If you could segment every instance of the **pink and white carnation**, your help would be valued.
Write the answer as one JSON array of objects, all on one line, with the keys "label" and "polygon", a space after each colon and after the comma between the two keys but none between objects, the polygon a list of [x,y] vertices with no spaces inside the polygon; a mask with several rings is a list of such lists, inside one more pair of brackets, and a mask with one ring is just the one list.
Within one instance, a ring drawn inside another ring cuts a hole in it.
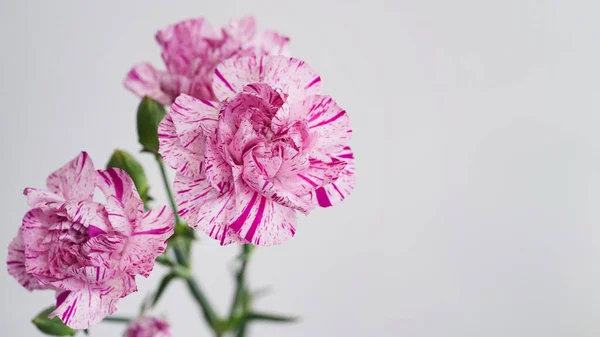
[{"label": "pink and white carnation", "polygon": [[355,184],[353,154],[349,146],[351,134],[350,121],[345,111],[330,97],[320,93],[321,77],[302,60],[281,56],[252,56],[230,58],[216,68],[212,88],[218,102],[202,100],[184,94],[179,96],[159,126],[160,152],[166,162],[177,171],[174,185],[180,216],[195,228],[199,228],[224,245],[235,242],[267,246],[278,244],[294,236],[296,229],[296,211],[307,213],[317,206],[328,207],[342,200],[352,191]]},{"label": "pink and white carnation", "polygon": [[[172,211],[163,206],[144,213],[143,204],[131,179],[126,172],[119,169],[96,170],[87,153],[83,153],[50,175],[47,180],[47,189],[26,188],[24,192],[31,210],[26,213],[18,234],[9,247],[7,264],[9,273],[29,290],[40,289],[56,289],[56,308],[49,317],[57,316],[67,325],[76,329],[84,329],[99,322],[105,317],[115,312],[120,299],[137,290],[135,276],[139,274],[148,277],[153,267],[155,258],[165,251],[167,238],[172,235],[174,222]],[[106,199],[106,204],[93,201],[94,192],[98,187]]]},{"label": "pink and white carnation", "polygon": [[130,324],[122,337],[172,337],[172,334],[170,326],[167,321],[151,316],[142,316],[130,323]]},{"label": "pink and white carnation", "polygon": [[250,16],[239,19],[231,20],[228,25],[217,31],[203,18],[189,19],[169,26],[157,32],[156,39],[162,50],[161,56],[166,66],[166,71],[156,69],[150,63],[144,62],[133,67],[128,74],[124,82],[125,86],[140,97],[148,96],[164,104],[170,104],[180,94],[184,93],[200,99],[211,100],[215,99],[211,84],[213,73],[219,63],[233,56],[244,55],[277,55],[285,53],[285,48],[290,38],[273,31],[268,31],[257,32],[255,17]]}]

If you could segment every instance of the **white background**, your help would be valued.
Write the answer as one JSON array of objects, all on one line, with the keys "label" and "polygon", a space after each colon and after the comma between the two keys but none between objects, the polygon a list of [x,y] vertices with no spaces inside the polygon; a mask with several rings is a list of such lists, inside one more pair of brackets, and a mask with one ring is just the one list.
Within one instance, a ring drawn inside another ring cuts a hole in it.
[{"label": "white background", "polygon": [[[501,337],[510,336],[600,336],[600,88],[598,3],[593,1],[323,1],[224,1],[10,1],[0,3],[0,89],[2,161],[0,167],[2,221],[0,247],[6,247],[16,232],[27,206],[21,190],[26,186],[43,187],[46,176],[85,148],[101,168],[115,147],[137,153],[134,115],[139,99],[122,87],[122,80],[132,64],[146,59],[163,68],[153,35],[157,29],[187,17],[204,16],[218,25],[237,15],[255,14],[262,28],[273,28],[292,37],[291,52],[320,71],[325,89],[352,116],[358,185],[353,195],[339,207],[317,211],[300,221],[297,237],[281,246],[259,250],[251,263],[249,279],[254,287],[272,286],[273,293],[256,304],[261,309],[302,316],[299,325],[252,325],[250,336],[411,336]],[[232,291],[231,262],[238,248],[221,246],[204,236],[194,254],[194,271],[221,314],[228,309]],[[2,290],[0,336],[39,336],[28,320],[53,300],[51,292],[28,293],[3,271],[0,275]],[[177,336],[210,336],[183,284],[175,283],[156,311],[167,314]],[[164,270],[157,268],[149,280],[139,278],[140,292],[122,300],[120,314],[135,314],[140,299],[155,287]],[[151,192],[161,202],[166,202],[157,169],[150,157],[139,153],[153,185]],[[120,336],[123,326],[102,324],[92,329],[92,336]]]}]

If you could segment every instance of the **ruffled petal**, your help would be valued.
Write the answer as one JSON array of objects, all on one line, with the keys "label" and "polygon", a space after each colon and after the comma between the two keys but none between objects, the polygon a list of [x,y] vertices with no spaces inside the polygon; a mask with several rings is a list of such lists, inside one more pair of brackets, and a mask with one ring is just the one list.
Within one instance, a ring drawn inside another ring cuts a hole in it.
[{"label": "ruffled petal", "polygon": [[53,276],[48,267],[48,257],[47,252],[52,244],[45,240],[48,235],[48,228],[52,225],[57,223],[61,220],[56,216],[46,214],[42,209],[38,208],[26,213],[23,219],[21,229],[21,237],[24,250],[26,273],[33,275],[39,279],[40,276]]},{"label": "ruffled petal", "polygon": [[143,203],[133,182],[126,172],[117,168],[110,168],[106,170],[97,170],[97,176],[98,186],[106,197],[107,201],[105,206],[108,216],[113,228],[128,236],[131,232],[131,224],[135,224],[143,213]]},{"label": "ruffled petal", "polygon": [[220,241],[223,246],[232,243],[246,243],[243,239],[239,238],[237,234],[227,227],[229,220],[230,209],[234,207],[234,194],[233,189],[226,193],[221,193],[214,189],[205,177],[193,179],[177,173],[174,183],[175,197],[179,210],[179,214],[190,226],[203,231],[212,238]]},{"label": "ruffled petal", "polygon": [[26,188],[23,193],[27,198],[27,202],[30,208],[34,208],[43,207],[47,207],[58,204],[64,202],[64,199],[60,196],[52,192],[44,190],[33,188]]},{"label": "ruffled petal", "polygon": [[74,329],[86,329],[98,323],[107,316],[114,313],[117,309],[117,304],[119,299],[137,290],[134,278],[129,275],[124,275],[123,277],[114,279],[109,282],[96,285],[90,284],[78,290],[59,293],[57,297],[57,307],[49,316],[49,318],[58,317],[68,326]]},{"label": "ruffled petal", "polygon": [[266,30],[257,35],[257,37],[254,42],[255,49],[257,54],[268,55],[287,55],[287,51],[286,48],[290,41],[289,37],[282,35],[274,31]]},{"label": "ruffled petal", "polygon": [[256,20],[254,16],[247,16],[239,18],[230,20],[227,26],[223,29],[226,36],[242,43],[252,40],[256,33]]},{"label": "ruffled petal", "polygon": [[96,202],[67,201],[64,205],[64,208],[69,218],[73,222],[77,222],[88,228],[92,227],[92,234],[97,235],[106,232],[110,230],[110,225],[107,212],[104,205]]},{"label": "ruffled petal", "polygon": [[20,235],[19,235],[13,239],[8,248],[7,265],[8,273],[13,277],[25,288],[29,291],[40,289],[44,289],[47,288],[26,271],[25,262],[25,252]]},{"label": "ruffled petal", "polygon": [[338,179],[328,185],[318,188],[307,196],[307,200],[321,207],[330,207],[342,201],[351,193],[355,186],[355,170],[354,157],[350,147],[346,147],[342,152],[338,153],[336,157],[338,160],[342,160],[346,162],[344,169],[340,174]]},{"label": "ruffled petal", "polygon": [[233,175],[231,167],[218,150],[218,148],[211,138],[206,145],[206,152],[205,154],[206,170],[205,174],[212,187],[222,193],[228,192],[231,187],[231,183],[233,180]]},{"label": "ruffled petal", "polygon": [[218,110],[212,102],[197,99],[187,95],[180,95],[172,105],[170,113],[163,120],[159,125],[158,133],[159,137],[159,151],[168,165],[183,174],[194,177],[200,175],[204,169],[203,165],[205,148],[205,136],[213,134],[218,122]]},{"label": "ruffled petal", "polygon": [[47,186],[50,192],[57,194],[66,200],[70,199],[84,201],[92,201],[96,181],[94,165],[92,161],[86,152],[82,153],[49,176],[47,180]]},{"label": "ruffled petal", "polygon": [[242,91],[245,85],[256,83],[265,83],[279,90],[288,95],[288,101],[293,102],[300,101],[309,95],[314,95],[320,93],[320,84],[321,80],[319,75],[303,61],[293,58],[282,56],[251,56],[249,57],[233,57],[226,60],[219,65],[215,71],[215,75],[213,78],[213,90],[217,98],[221,101],[226,99]]},{"label": "ruffled petal", "polygon": [[164,105],[170,104],[174,98],[162,89],[161,84],[161,79],[166,75],[165,72],[156,70],[150,63],[141,63],[134,66],[127,75],[124,81],[124,86],[140,97],[148,96]]},{"label": "ruffled petal", "polygon": [[161,30],[156,33],[156,40],[163,49],[163,51],[161,55],[170,73],[184,75],[190,75],[193,70],[193,66],[192,62],[196,62],[197,58],[207,54],[211,45],[211,41],[219,37],[215,32],[210,23],[203,18],[193,18],[176,23]]},{"label": "ruffled petal", "polygon": [[[272,157],[280,160],[269,160],[264,158],[272,156],[264,146],[258,146],[244,154],[243,176],[245,183],[252,189],[259,192],[263,196],[283,206],[299,210],[305,212],[309,211],[311,204],[307,203],[295,194],[293,189],[289,188],[287,180],[283,183],[277,179],[270,179],[271,172],[276,170],[281,164],[281,157]],[[277,166],[272,168],[268,166]]]},{"label": "ruffled petal", "polygon": [[263,246],[277,245],[289,239],[295,235],[296,219],[296,214],[294,209],[287,207],[281,205],[253,190],[246,185],[235,197],[235,207],[231,209],[229,217],[233,219],[228,226],[241,238],[252,244]]},{"label": "ruffled petal", "polygon": [[123,253],[121,264],[127,266],[128,273],[133,274],[139,274],[148,277],[152,271],[156,257],[164,252],[166,248],[166,240],[173,234],[174,228],[174,221],[173,212],[165,206],[161,207],[155,208],[145,213],[139,224],[134,230],[129,238],[127,247]]},{"label": "ruffled petal", "polygon": [[311,157],[326,160],[336,154],[341,152],[347,145],[350,140],[352,132],[350,125],[350,118],[342,108],[340,108],[332,98],[328,96],[315,95],[307,98],[300,103],[294,105],[290,108],[292,116],[304,115],[308,123],[309,131],[314,142],[310,153]]},{"label": "ruffled petal", "polygon": [[[205,136],[213,135],[218,124],[219,116],[218,103],[197,99],[182,93],[171,106],[170,114],[174,124],[177,136],[178,136],[182,147],[187,150],[194,161],[202,161],[205,147]],[[202,171],[197,171],[196,175]]]}]

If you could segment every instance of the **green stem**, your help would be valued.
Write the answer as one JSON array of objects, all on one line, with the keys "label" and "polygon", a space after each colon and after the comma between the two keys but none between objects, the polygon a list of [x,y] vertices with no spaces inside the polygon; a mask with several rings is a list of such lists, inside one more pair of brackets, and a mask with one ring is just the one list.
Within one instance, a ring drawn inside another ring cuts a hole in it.
[{"label": "green stem", "polygon": [[217,316],[205,295],[194,278],[191,276],[186,279],[188,286],[189,290],[200,306],[204,317],[217,336],[220,334],[217,331],[217,324],[218,320]]},{"label": "green stem", "polygon": [[245,275],[247,267],[248,258],[242,255],[242,262],[240,267],[236,275],[236,287],[232,304],[230,310],[230,318],[233,318],[239,305],[245,286]]},{"label": "green stem", "polygon": [[174,244],[172,245],[174,253],[175,253],[176,260],[178,264],[185,267],[189,267],[189,253],[186,253],[186,251],[182,246],[183,242],[179,238],[175,238]]},{"label": "green stem", "polygon": [[176,225],[180,223],[179,215],[178,215],[176,202],[175,202],[169,181],[167,175],[165,166],[163,161],[160,155],[156,153],[155,157],[160,169],[160,170],[164,184],[169,200],[172,209],[174,213],[175,219],[175,223]]}]

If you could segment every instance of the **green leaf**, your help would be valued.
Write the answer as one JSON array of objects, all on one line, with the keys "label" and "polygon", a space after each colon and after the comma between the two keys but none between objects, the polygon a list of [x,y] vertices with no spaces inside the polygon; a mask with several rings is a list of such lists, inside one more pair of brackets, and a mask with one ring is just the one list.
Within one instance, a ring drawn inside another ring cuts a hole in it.
[{"label": "green leaf", "polygon": [[113,153],[107,165],[107,168],[119,168],[127,172],[133,181],[139,193],[142,200],[145,204],[152,199],[148,194],[149,187],[145,172],[141,164],[130,154],[122,150],[117,149]]},{"label": "green leaf", "polygon": [[170,283],[173,280],[178,277],[178,274],[174,272],[170,272],[172,273],[167,274],[161,281],[153,299],[152,304],[152,306],[155,306],[164,292],[164,291]]},{"label": "green leaf", "polygon": [[32,321],[35,326],[42,332],[48,335],[55,336],[74,336],[77,332],[77,331],[67,326],[57,317],[51,319],[47,317],[51,312],[55,310],[55,306],[50,306],[38,314]]},{"label": "green leaf", "polygon": [[155,259],[156,262],[164,266],[171,267],[175,266],[173,260],[172,262],[168,255],[168,251],[165,251]]},{"label": "green leaf", "polygon": [[217,329],[219,324],[219,320],[217,315],[211,304],[209,302],[204,293],[201,289],[198,284],[192,276],[187,279],[188,288],[196,301],[199,305],[202,311],[203,316],[207,322],[213,329]]},{"label": "green leaf", "polygon": [[247,320],[250,321],[266,321],[273,322],[290,323],[295,322],[299,320],[299,318],[295,317],[277,315],[264,313],[254,312],[250,312],[247,316]]},{"label": "green leaf", "polygon": [[159,145],[157,127],[164,117],[166,113],[163,105],[149,97],[144,97],[139,105],[137,113],[137,126],[139,143],[143,146],[143,151],[145,151],[157,154]]}]

